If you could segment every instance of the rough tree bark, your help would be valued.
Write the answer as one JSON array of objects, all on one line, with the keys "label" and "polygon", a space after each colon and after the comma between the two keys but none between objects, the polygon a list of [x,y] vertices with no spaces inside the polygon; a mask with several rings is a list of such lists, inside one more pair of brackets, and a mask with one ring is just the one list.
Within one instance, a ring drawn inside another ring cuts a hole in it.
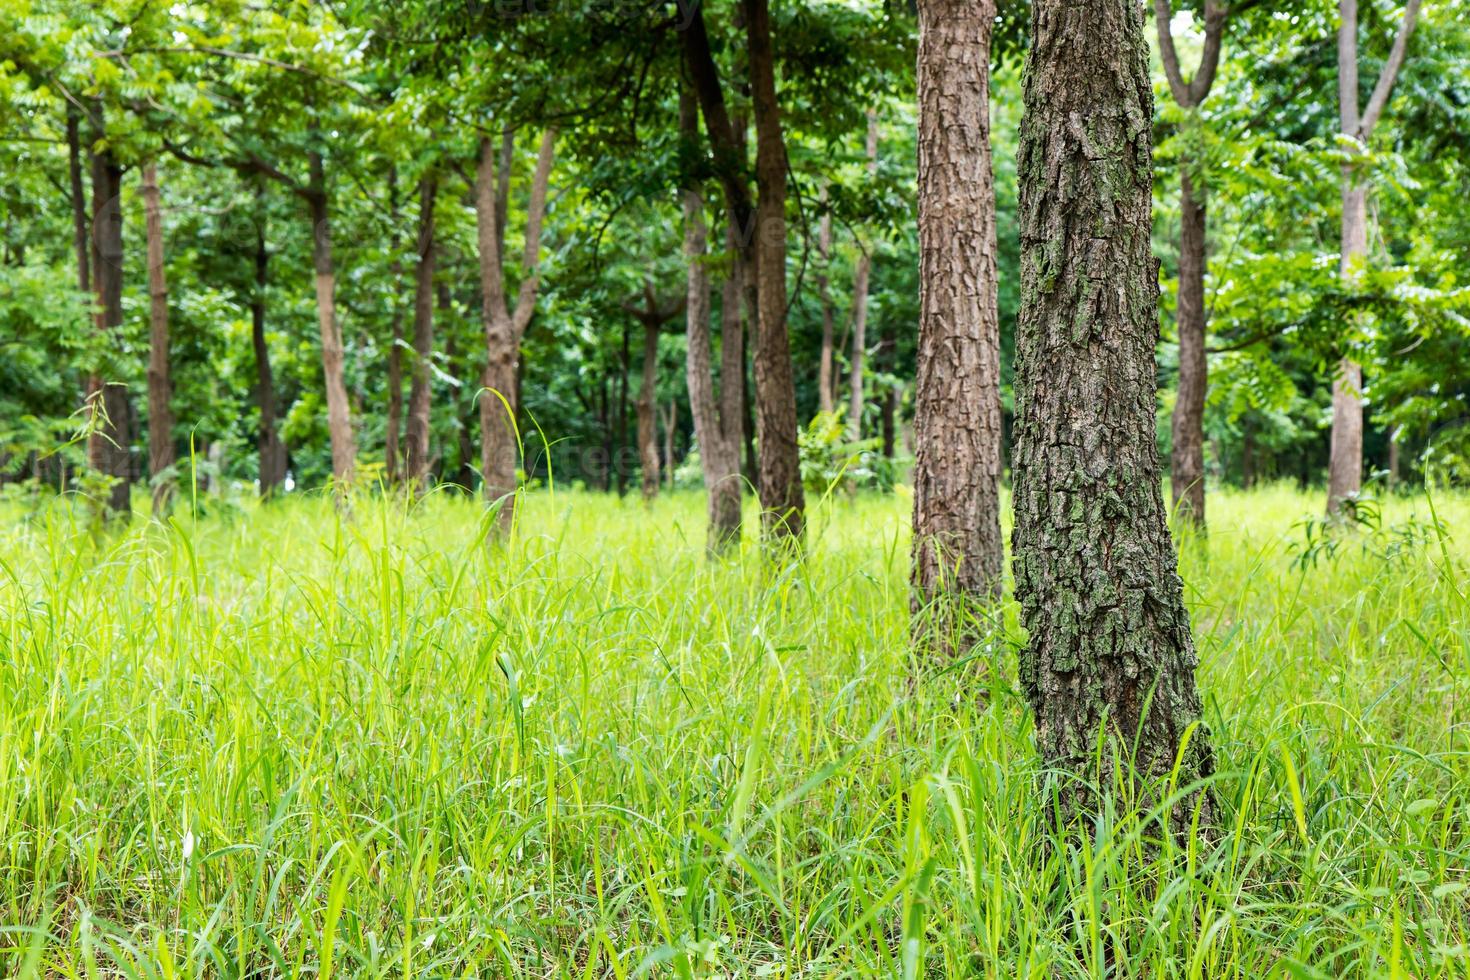
[{"label": "rough tree bark", "polygon": [[308,153],[309,172],[308,183],[303,192],[311,225],[315,291],[327,403],[334,485],[340,501],[354,480],[356,448],[350,408],[344,375],[344,345],[335,307],[335,274],[328,211],[328,195],[321,152],[314,150]]},{"label": "rough tree bark", "polygon": [[276,399],[265,328],[266,292],[268,281],[269,257],[265,235],[265,214],[263,206],[264,189],[257,187],[259,213],[254,260],[255,273],[254,292],[251,298],[252,326],[252,340],[257,376],[256,394],[259,413],[258,445],[259,461],[259,487],[261,498],[272,498],[284,483],[287,466],[287,451],[276,429]]},{"label": "rough tree bark", "polygon": [[147,374],[149,419],[149,473],[152,484],[152,511],[156,517],[166,509],[174,488],[173,477],[164,475],[175,463],[171,401],[169,309],[165,265],[162,215],[156,165],[151,160],[142,167],[142,192],[145,208],[146,252],[150,302],[150,336]]},{"label": "rough tree bark", "polygon": [[[861,438],[864,404],[864,360],[866,349],[866,331],[872,256],[870,247],[859,244],[861,249],[854,272],[854,292],[849,369],[849,402],[846,435],[851,442]],[[867,115],[868,124],[866,148],[868,178],[876,179],[879,136],[877,112],[869,108]],[[988,189],[992,183],[988,145],[988,119],[983,133],[986,147],[983,182]],[[992,247],[989,262],[992,269],[989,288],[994,294],[994,229],[991,233]],[[993,188],[986,196],[993,223]],[[989,41],[987,24],[984,45],[988,57]],[[980,83],[982,91],[989,86],[983,77]],[[982,75],[988,73],[988,64],[984,64]]]},{"label": "rough tree bark", "polygon": [[[122,170],[109,147],[91,153],[92,203],[91,275],[97,304],[95,324],[110,348],[122,323],[123,219],[120,202]],[[100,411],[100,419],[88,437],[88,462],[93,471],[113,479],[106,503],[111,515],[127,520],[130,516],[131,458],[130,454],[132,410],[126,384],[108,379],[115,367],[107,356],[88,379],[88,398]]]},{"label": "rough tree bark", "polygon": [[[914,643],[942,654],[962,653],[973,640],[974,605],[991,603],[1000,593],[1003,552],[999,516],[1001,419],[994,193],[989,141],[988,76],[990,37],[996,9],[993,0],[921,0],[918,65],[919,139],[920,330],[916,392],[912,579]],[[861,374],[855,374],[855,410],[861,411]],[[876,155],[876,122],[870,128],[870,159]]]},{"label": "rough tree bark", "polygon": [[[1340,273],[1345,284],[1354,282],[1367,256],[1367,184],[1359,159],[1386,104],[1403,61],[1419,12],[1420,0],[1407,0],[1401,25],[1366,106],[1360,114],[1357,27],[1357,0],[1339,0],[1340,20],[1337,41],[1340,132],[1356,148],[1341,165],[1341,199],[1342,203]],[[1334,381],[1327,510],[1330,515],[1339,516],[1344,501],[1361,491],[1363,444],[1362,367],[1348,355],[1341,358]]]},{"label": "rough tree bark", "polygon": [[434,283],[436,252],[434,213],[438,182],[433,175],[427,175],[420,182],[419,227],[416,242],[417,263],[415,281],[413,355],[407,428],[407,481],[413,493],[423,493],[429,477],[431,414],[431,362],[433,354]]},{"label": "rough tree bark", "polygon": [[550,129],[543,134],[529,198],[521,280],[514,309],[509,306],[502,264],[511,154],[504,149],[513,146],[513,136],[506,134],[501,155],[501,186],[507,191],[497,195],[495,150],[489,138],[481,139],[475,189],[475,201],[482,295],[482,320],[487,351],[487,360],[479,402],[483,491],[487,502],[505,499],[498,518],[501,528],[508,529],[513,522],[516,485],[517,440],[515,430],[519,346],[534,312],[539,280],[536,269],[539,262],[541,231],[556,135]]},{"label": "rough tree bark", "polygon": [[[1214,763],[1202,716],[1193,672],[1197,661],[1164,508],[1155,432],[1158,267],[1150,252],[1153,102],[1140,6],[1133,0],[1040,0],[1033,4],[1018,163],[1022,272],[1016,363],[1017,418],[1014,463],[1014,578],[1029,642],[1020,659],[1020,680],[1036,718],[1036,737],[1044,767],[1064,774],[1053,784],[1065,822],[1097,811],[1097,795],[1136,778],[1155,800],[1180,755],[1179,787],[1212,774]],[[1182,832],[1196,804],[1205,826],[1216,816],[1209,792],[1190,794],[1172,810],[1172,831]]]},{"label": "rough tree bark", "polygon": [[[1181,217],[1179,275],[1176,316],[1179,351],[1179,372],[1177,398],[1171,421],[1171,490],[1175,511],[1184,522],[1203,529],[1205,521],[1203,413],[1207,391],[1206,318],[1204,299],[1204,277],[1206,269],[1206,190],[1203,184],[1196,188],[1193,171],[1198,172],[1202,161],[1187,159],[1181,160]],[[1204,11],[1205,38],[1198,71],[1189,82],[1183,78],[1171,30],[1172,10],[1170,0],[1154,0],[1154,13],[1161,57],[1173,98],[1185,110],[1195,110],[1209,94],[1216,72],[1228,9],[1213,0],[1206,0]]]}]

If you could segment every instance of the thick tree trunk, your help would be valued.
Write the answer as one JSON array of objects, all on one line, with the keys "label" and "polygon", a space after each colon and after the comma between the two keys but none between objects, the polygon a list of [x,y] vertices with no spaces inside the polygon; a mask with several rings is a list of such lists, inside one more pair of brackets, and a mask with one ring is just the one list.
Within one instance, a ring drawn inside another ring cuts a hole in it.
[{"label": "thick tree trunk", "polygon": [[[921,0],[918,66],[919,140],[920,331],[916,393],[912,580],[915,644],[946,654],[962,654],[974,638],[974,605],[991,603],[1000,593],[1003,555],[999,513],[1001,419],[994,193],[989,141],[988,94],[989,45],[996,8],[991,0]],[[855,371],[854,412],[861,412],[861,374]],[[876,154],[876,122],[870,124],[870,158]],[[860,312],[855,318],[854,350],[862,333]]]},{"label": "thick tree trunk", "polygon": [[88,396],[100,411],[99,421],[88,437],[88,465],[98,474],[113,478],[106,504],[113,517],[130,518],[131,458],[130,454],[132,410],[125,383],[109,379],[116,367],[111,361],[120,353],[115,349],[117,332],[122,323],[123,219],[120,200],[122,169],[108,148],[92,154],[91,162],[93,199],[91,270],[97,305],[96,328],[105,338],[110,352],[88,381]]},{"label": "thick tree trunk", "polygon": [[414,315],[413,356],[407,429],[407,481],[415,493],[421,493],[426,487],[429,476],[431,413],[431,363],[433,354],[434,282],[436,255],[434,212],[438,184],[431,174],[420,182],[419,227],[416,246],[417,258]]},{"label": "thick tree trunk", "polygon": [[[259,462],[259,489],[262,499],[272,498],[284,483],[287,469],[287,453],[276,429],[276,398],[265,330],[266,290],[268,282],[269,254],[265,240],[264,211],[262,207],[258,226],[254,259],[255,273],[254,291],[251,301],[252,323],[252,341],[257,377],[256,391],[259,414],[258,444]],[[257,202],[263,199],[263,191],[257,191]]]},{"label": "thick tree trunk", "polygon": [[645,501],[650,501],[657,496],[660,483],[660,464],[657,435],[656,396],[658,340],[661,325],[657,320],[651,318],[644,321],[644,337],[641,385],[636,403],[637,435],[641,469],[641,492]]},{"label": "thick tree trunk", "polygon": [[388,405],[385,426],[385,479],[390,486],[398,484],[402,475],[399,468],[403,465],[401,438],[404,405],[402,383],[403,309],[398,297],[402,278],[402,268],[398,253],[400,239],[398,230],[400,221],[399,195],[396,168],[389,168],[390,215],[392,220],[390,246],[393,256],[389,271],[393,294],[391,320],[391,337],[387,360]]},{"label": "thick tree trunk", "polygon": [[151,160],[142,167],[142,192],[145,208],[147,272],[150,298],[150,338],[147,376],[149,417],[149,473],[152,486],[152,509],[155,517],[164,511],[173,492],[173,475],[164,475],[174,466],[175,456],[172,430],[169,317],[162,216],[156,166]]},{"label": "thick tree trunk", "polygon": [[1177,399],[1172,417],[1171,484],[1173,506],[1181,521],[1198,528],[1204,528],[1205,510],[1203,417],[1207,386],[1204,295],[1206,209],[1202,194],[1198,199],[1186,168],[1181,175],[1181,224],[1177,318],[1179,366]]},{"label": "thick tree trunk", "polygon": [[776,93],[774,58],[768,0],[744,0],[750,77],[757,137],[756,175],[759,193],[756,215],[755,256],[758,308],[754,365],[755,370],[757,447],[763,528],[771,543],[800,542],[804,531],[804,490],[800,471],[796,406],[786,321],[786,230],[787,160]]},{"label": "thick tree trunk", "polygon": [[[1333,411],[1330,442],[1328,513],[1338,515],[1345,498],[1354,497],[1361,491],[1363,443],[1362,367],[1346,355],[1339,362],[1332,390]],[[1351,282],[1364,261],[1367,253],[1366,202],[1367,189],[1350,165],[1344,165],[1342,181],[1341,273],[1344,282]]]},{"label": "thick tree trunk", "polygon": [[475,204],[482,293],[482,318],[487,354],[479,401],[483,494],[487,502],[503,501],[498,519],[501,529],[510,529],[514,515],[518,439],[516,429],[520,343],[534,311],[539,281],[536,269],[539,262],[541,229],[554,150],[555,131],[549,130],[543,134],[529,198],[521,283],[513,311],[506,295],[503,269],[505,213],[508,208],[509,167],[514,137],[507,132],[502,142],[501,175],[497,182],[495,149],[489,139],[481,140],[475,187]]},{"label": "thick tree trunk", "polygon": [[[856,441],[861,438],[864,405],[864,360],[866,349],[866,330],[872,255],[869,246],[862,248],[856,264],[849,369],[849,402],[846,433],[848,440]],[[983,206],[989,213],[991,252],[988,261],[991,271],[988,288],[991,296],[990,317],[995,320],[994,231],[994,198],[988,146],[988,106],[982,112],[984,151],[983,184],[986,189]],[[868,126],[866,148],[869,180],[876,179],[879,135],[877,113],[871,108],[868,112]],[[979,87],[983,96],[988,86],[988,63],[982,63]],[[982,44],[988,58],[990,27],[987,23]],[[993,5],[983,1],[978,6],[994,12]]]},{"label": "thick tree trunk", "polygon": [[[1036,717],[1036,737],[1044,769],[1063,772],[1054,786],[1066,822],[1098,811],[1098,795],[1139,778],[1144,799],[1157,799],[1181,755],[1177,786],[1211,775],[1214,765],[1194,680],[1196,657],[1163,502],[1155,430],[1158,265],[1150,253],[1152,93],[1140,6],[1132,0],[1040,0],[1033,4],[1018,163],[1022,257],[1021,304],[1017,335],[1014,578],[1029,642],[1020,659],[1020,681]],[[1172,810],[1172,830],[1183,833],[1195,804],[1206,827],[1216,818],[1211,794],[1193,793]]]},{"label": "thick tree trunk", "polygon": [[346,494],[354,479],[356,448],[345,376],[343,340],[335,309],[335,272],[333,263],[326,187],[321,154],[313,150],[309,154],[309,184],[305,194],[311,226],[316,302],[327,404],[334,484],[339,500]]},{"label": "thick tree trunk", "polygon": [[831,213],[827,208],[827,188],[825,184],[821,187],[819,203],[822,209],[819,224],[818,242],[819,262],[816,279],[822,314],[822,329],[819,360],[818,385],[819,409],[822,413],[834,412],[836,397],[836,382],[834,364],[834,312],[830,292],[829,276],[833,242]]}]

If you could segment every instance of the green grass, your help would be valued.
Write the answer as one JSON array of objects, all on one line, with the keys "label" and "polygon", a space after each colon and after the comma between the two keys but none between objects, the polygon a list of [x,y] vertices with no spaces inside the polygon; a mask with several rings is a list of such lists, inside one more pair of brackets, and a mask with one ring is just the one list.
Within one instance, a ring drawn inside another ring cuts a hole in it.
[{"label": "green grass", "polygon": [[[511,545],[487,548],[479,506],[441,496],[417,506],[364,498],[346,523],[321,498],[94,538],[80,509],[0,510],[0,974],[7,976],[1030,977],[1470,976],[1470,607],[1465,599],[1470,497],[1436,500],[1450,533],[1387,559],[1350,542],[1305,572],[1292,567],[1293,523],[1318,512],[1320,497],[1278,488],[1211,495],[1209,542],[1186,542],[1182,564],[1201,654],[1201,682],[1221,766],[1221,842],[1169,852],[1143,846],[1140,815],[1123,808],[1102,818],[1094,838],[1051,839],[1027,714],[1013,689],[1015,654],[1004,641],[990,657],[918,679],[906,645],[907,500],[869,497],[823,505],[806,564],[770,570],[752,554],[718,565],[703,559],[703,499],[688,492],[653,506],[564,491],[530,497]],[[1424,498],[1392,503],[1385,520],[1428,519]]]}]

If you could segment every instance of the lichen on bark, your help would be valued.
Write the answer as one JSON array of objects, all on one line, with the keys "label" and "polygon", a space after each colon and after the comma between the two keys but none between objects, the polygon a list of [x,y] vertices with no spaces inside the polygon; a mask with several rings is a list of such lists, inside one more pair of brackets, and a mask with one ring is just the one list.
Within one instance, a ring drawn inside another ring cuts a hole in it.
[{"label": "lichen on bark", "polygon": [[[1150,253],[1152,95],[1140,8],[1130,0],[1040,0],[1032,7],[1032,46],[1028,53],[1019,159],[1022,248],[1022,300],[1017,333],[1013,570],[1028,640],[1020,661],[1020,681],[1035,714],[1038,747],[1067,820],[1096,811],[1099,793],[1130,782],[1155,802],[1173,777],[1182,788],[1213,773],[1214,764],[1194,678],[1197,660],[1164,507],[1156,442],[1157,263]],[[1190,794],[1171,809],[1174,832],[1187,827],[1197,803],[1204,826],[1214,821],[1214,798],[1207,792]]]}]

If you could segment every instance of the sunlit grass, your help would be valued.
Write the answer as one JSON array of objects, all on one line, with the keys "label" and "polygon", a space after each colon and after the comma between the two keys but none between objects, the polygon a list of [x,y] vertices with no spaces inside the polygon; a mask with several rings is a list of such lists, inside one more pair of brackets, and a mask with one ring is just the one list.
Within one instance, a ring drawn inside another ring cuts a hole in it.
[{"label": "sunlit grass", "polygon": [[[1138,813],[1106,814],[1093,841],[1050,842],[1028,718],[1014,690],[1014,652],[921,678],[907,650],[907,500],[869,495],[823,505],[807,563],[768,569],[751,553],[717,565],[704,560],[703,499],[689,492],[653,505],[562,491],[530,497],[510,545],[486,545],[480,506],[440,494],[416,506],[364,497],[345,522],[324,499],[295,499],[244,514],[92,535],[81,507],[6,505],[0,519],[0,967],[4,976],[827,976],[1470,977],[1470,798],[1469,499],[1436,499],[1449,533],[1386,559],[1349,542],[1313,567],[1293,568],[1294,522],[1318,514],[1320,497],[1280,488],[1210,496],[1210,539],[1185,543],[1182,565],[1202,659],[1201,682],[1222,771],[1220,844],[1169,853],[1141,846]],[[1391,503],[1387,523],[1430,519],[1424,497]]]}]

